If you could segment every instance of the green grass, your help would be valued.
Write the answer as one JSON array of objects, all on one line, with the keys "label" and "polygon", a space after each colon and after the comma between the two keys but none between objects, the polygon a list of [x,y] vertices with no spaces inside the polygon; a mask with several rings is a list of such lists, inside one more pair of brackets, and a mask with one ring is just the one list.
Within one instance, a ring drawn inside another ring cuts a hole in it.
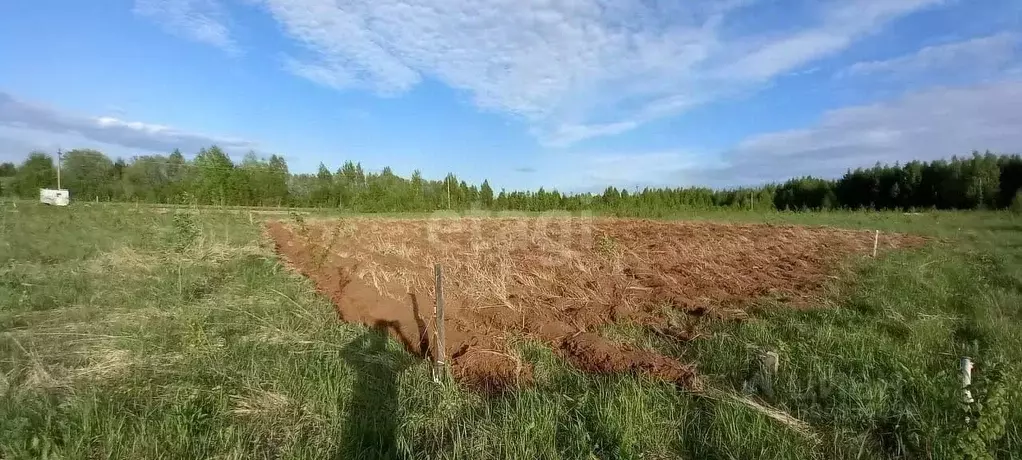
[{"label": "green grass", "polygon": [[[697,364],[714,393],[698,396],[639,376],[585,376],[542,346],[525,341],[519,353],[536,367],[536,385],[495,398],[432,383],[427,365],[412,358],[396,343],[362,327],[338,322],[329,302],[316,294],[310,282],[287,271],[261,242],[258,221],[243,210],[194,212],[129,205],[79,204],[63,209],[0,201],[0,458],[796,458],[960,458],[966,440],[998,459],[1022,454],[1022,401],[1016,393],[991,397],[978,416],[981,428],[966,426],[957,389],[957,361],[963,353],[975,358],[978,397],[1018,386],[1022,341],[1022,220],[1006,213],[867,213],[759,214],[716,212],[681,215],[677,218],[801,223],[913,232],[939,237],[925,248],[850,264],[818,308],[798,311],[765,305],[744,322],[703,324],[714,334],[684,345],[632,326],[614,332]],[[813,433],[806,435],[721,395],[738,393],[755,348],[777,349],[782,361],[770,407],[811,424]],[[988,425],[1003,419],[1003,431]]]}]

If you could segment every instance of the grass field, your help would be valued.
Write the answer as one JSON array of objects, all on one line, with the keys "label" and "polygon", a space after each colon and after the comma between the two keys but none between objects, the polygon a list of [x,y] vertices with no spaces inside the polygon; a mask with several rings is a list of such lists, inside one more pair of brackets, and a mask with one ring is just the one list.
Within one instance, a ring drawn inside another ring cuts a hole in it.
[{"label": "grass field", "polygon": [[[534,367],[534,384],[501,396],[484,396],[457,386],[432,384],[428,364],[410,356],[399,343],[364,327],[338,322],[332,303],[316,293],[312,282],[287,270],[262,239],[262,218],[289,219],[287,214],[250,214],[248,210],[159,209],[130,205],[74,205],[66,209],[5,202],[0,217],[0,458],[888,458],[959,458],[969,455],[1016,458],[1022,455],[1022,400],[1018,393],[1022,344],[1022,219],[1006,213],[704,213],[676,216],[681,219],[809,224],[916,233],[935,237],[927,246],[848,263],[816,309],[754,308],[749,319],[741,322],[706,320],[704,337],[684,344],[639,328],[621,327],[609,332],[684,362],[695,362],[710,392],[692,393],[655,379],[626,375],[599,376],[579,372],[541,344],[519,340],[517,350]],[[755,349],[776,349],[782,360],[768,411],[744,405],[727,396],[739,393]],[[975,359],[974,394],[983,405],[967,415],[961,401],[956,365],[963,354]],[[769,414],[785,414],[808,424],[808,431],[774,420]]]}]

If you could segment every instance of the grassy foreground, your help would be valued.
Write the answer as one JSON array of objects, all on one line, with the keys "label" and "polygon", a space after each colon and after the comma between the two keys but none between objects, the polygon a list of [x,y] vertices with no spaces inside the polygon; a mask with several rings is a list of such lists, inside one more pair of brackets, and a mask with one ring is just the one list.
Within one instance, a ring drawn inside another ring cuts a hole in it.
[{"label": "grassy foreground", "polygon": [[[687,394],[665,384],[630,376],[592,376],[579,373],[539,345],[522,342],[519,353],[536,367],[536,385],[501,397],[487,397],[431,382],[428,366],[405,353],[397,343],[362,327],[338,322],[329,302],[316,295],[310,282],[286,270],[260,241],[259,218],[246,211],[178,210],[115,205],[76,205],[63,209],[7,201],[0,209],[0,458],[889,458],[960,458],[967,456],[1022,457],[1022,399],[1019,395],[1022,344],[1022,220],[1006,213],[893,213],[751,214],[709,213],[678,217],[744,221],[779,221],[913,232],[940,237],[926,248],[852,262],[816,309],[797,311],[765,305],[744,322],[704,324],[712,334],[685,345],[623,326],[618,332],[641,344],[697,363],[713,393]],[[739,392],[756,349],[779,351],[781,365],[768,406],[811,425],[801,431],[725,396]],[[974,393],[983,406],[966,415],[957,381],[957,360],[965,353],[977,362]]]}]

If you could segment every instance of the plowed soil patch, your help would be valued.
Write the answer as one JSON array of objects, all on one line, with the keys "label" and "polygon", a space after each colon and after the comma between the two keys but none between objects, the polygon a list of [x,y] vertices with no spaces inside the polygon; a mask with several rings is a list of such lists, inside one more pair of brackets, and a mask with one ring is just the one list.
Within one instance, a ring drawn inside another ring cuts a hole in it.
[{"label": "plowed soil patch", "polygon": [[[341,320],[386,328],[414,354],[434,356],[434,264],[439,262],[444,271],[446,354],[456,377],[465,384],[495,391],[530,379],[531,369],[509,349],[508,338],[527,337],[544,341],[579,368],[593,372],[636,372],[656,376],[688,387],[697,386],[694,368],[668,357],[602,338],[598,332],[607,324],[625,321],[666,330],[665,307],[694,315],[741,316],[751,301],[768,295],[796,305],[808,305],[841,259],[851,256],[867,257],[873,250],[873,232],[818,227],[672,222],[610,219],[493,218],[489,219],[428,219],[410,220],[350,219],[297,224],[270,222],[266,230],[280,255],[334,301]],[[919,237],[884,233],[880,241],[880,251],[922,244]]]}]

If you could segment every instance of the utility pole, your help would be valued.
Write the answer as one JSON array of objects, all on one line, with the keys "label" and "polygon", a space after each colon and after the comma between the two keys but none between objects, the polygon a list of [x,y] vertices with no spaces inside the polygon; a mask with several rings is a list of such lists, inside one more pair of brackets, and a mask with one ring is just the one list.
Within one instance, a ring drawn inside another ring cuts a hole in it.
[{"label": "utility pole", "polygon": [[58,157],[57,166],[57,189],[60,190],[61,188],[61,169],[62,151],[59,147],[57,153]]},{"label": "utility pole", "polygon": [[451,201],[450,180],[450,176],[448,176],[446,181],[447,183],[447,188],[448,206],[449,211],[451,208]]}]

